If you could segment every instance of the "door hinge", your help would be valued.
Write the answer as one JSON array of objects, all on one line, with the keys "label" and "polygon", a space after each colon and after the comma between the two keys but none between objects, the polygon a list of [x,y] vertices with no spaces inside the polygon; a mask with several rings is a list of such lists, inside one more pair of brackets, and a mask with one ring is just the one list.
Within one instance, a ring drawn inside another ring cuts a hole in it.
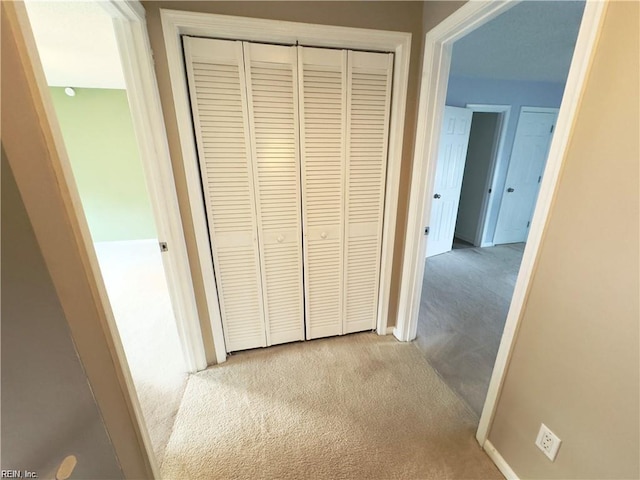
[{"label": "door hinge", "polygon": [[543,177],[539,176],[538,181],[539,184],[541,182],[541,178]]},{"label": "door hinge", "polygon": [[530,221],[528,221],[527,224],[527,228],[531,227],[530,226]]},{"label": "door hinge", "polygon": [[428,227],[425,227],[424,231],[424,235],[428,235],[430,230],[430,227],[426,226]]},{"label": "door hinge", "polygon": [[165,252],[168,251],[168,246],[167,242],[159,242],[160,250],[161,252]]},{"label": "door hinge", "polygon": [[553,133],[555,125],[552,124],[550,129],[550,133]]}]

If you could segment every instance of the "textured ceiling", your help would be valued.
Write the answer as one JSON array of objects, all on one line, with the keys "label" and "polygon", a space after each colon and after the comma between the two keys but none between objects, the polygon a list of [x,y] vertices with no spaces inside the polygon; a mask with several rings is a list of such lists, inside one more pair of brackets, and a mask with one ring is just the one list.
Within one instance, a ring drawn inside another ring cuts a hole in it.
[{"label": "textured ceiling", "polygon": [[451,75],[494,79],[561,82],[566,80],[584,8],[584,1],[525,1],[515,6],[473,32],[454,43],[451,70]]},{"label": "textured ceiling", "polygon": [[[550,1],[523,1],[522,2],[455,43],[451,68],[451,75],[494,79],[565,82],[584,7],[584,1]],[[26,5],[43,66],[49,85],[95,88],[125,88],[124,80],[110,18],[96,2],[78,1],[29,1]]]},{"label": "textured ceiling", "polygon": [[66,86],[92,88],[113,88],[124,89],[125,85],[111,19],[97,2],[77,1],[27,1],[26,6],[47,81],[50,86]]}]

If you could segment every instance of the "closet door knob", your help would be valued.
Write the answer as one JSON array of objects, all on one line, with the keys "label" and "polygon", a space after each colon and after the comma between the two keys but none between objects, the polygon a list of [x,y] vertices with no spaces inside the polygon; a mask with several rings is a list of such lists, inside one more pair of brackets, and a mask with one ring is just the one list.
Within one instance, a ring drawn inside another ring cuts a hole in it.
[{"label": "closet door knob", "polygon": [[326,232],[322,232],[320,236],[321,236],[322,239],[326,239],[327,238],[327,234]]},{"label": "closet door knob", "polygon": [[436,199],[440,199],[441,197],[441,195],[437,193],[436,193],[433,198]]},{"label": "closet door knob", "polygon": [[282,243],[284,239],[284,236],[283,235],[279,235],[277,238],[277,242],[280,243]]}]

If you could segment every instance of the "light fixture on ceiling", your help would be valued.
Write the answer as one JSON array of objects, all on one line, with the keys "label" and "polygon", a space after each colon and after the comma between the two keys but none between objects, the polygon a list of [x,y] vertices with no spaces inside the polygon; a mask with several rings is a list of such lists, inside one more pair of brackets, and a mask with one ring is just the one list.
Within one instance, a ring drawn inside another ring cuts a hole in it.
[{"label": "light fixture on ceiling", "polygon": [[71,87],[66,87],[64,90],[64,91],[67,96],[74,97],[76,94],[75,90]]}]

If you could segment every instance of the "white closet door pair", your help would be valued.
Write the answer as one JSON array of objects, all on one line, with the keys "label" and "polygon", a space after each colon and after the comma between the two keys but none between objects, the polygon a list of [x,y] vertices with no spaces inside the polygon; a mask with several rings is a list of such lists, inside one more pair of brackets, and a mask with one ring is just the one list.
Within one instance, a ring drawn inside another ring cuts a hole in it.
[{"label": "white closet door pair", "polygon": [[185,37],[184,46],[197,145],[227,351],[233,351],[305,339],[305,308],[307,339],[373,329],[376,321],[392,61],[392,55],[335,50],[279,46]]},{"label": "white closet door pair", "polygon": [[372,329],[376,327],[385,181],[387,158],[387,145],[393,58],[391,54],[372,53],[299,47],[298,58],[300,93],[305,271],[306,325],[308,339],[337,335]]}]

